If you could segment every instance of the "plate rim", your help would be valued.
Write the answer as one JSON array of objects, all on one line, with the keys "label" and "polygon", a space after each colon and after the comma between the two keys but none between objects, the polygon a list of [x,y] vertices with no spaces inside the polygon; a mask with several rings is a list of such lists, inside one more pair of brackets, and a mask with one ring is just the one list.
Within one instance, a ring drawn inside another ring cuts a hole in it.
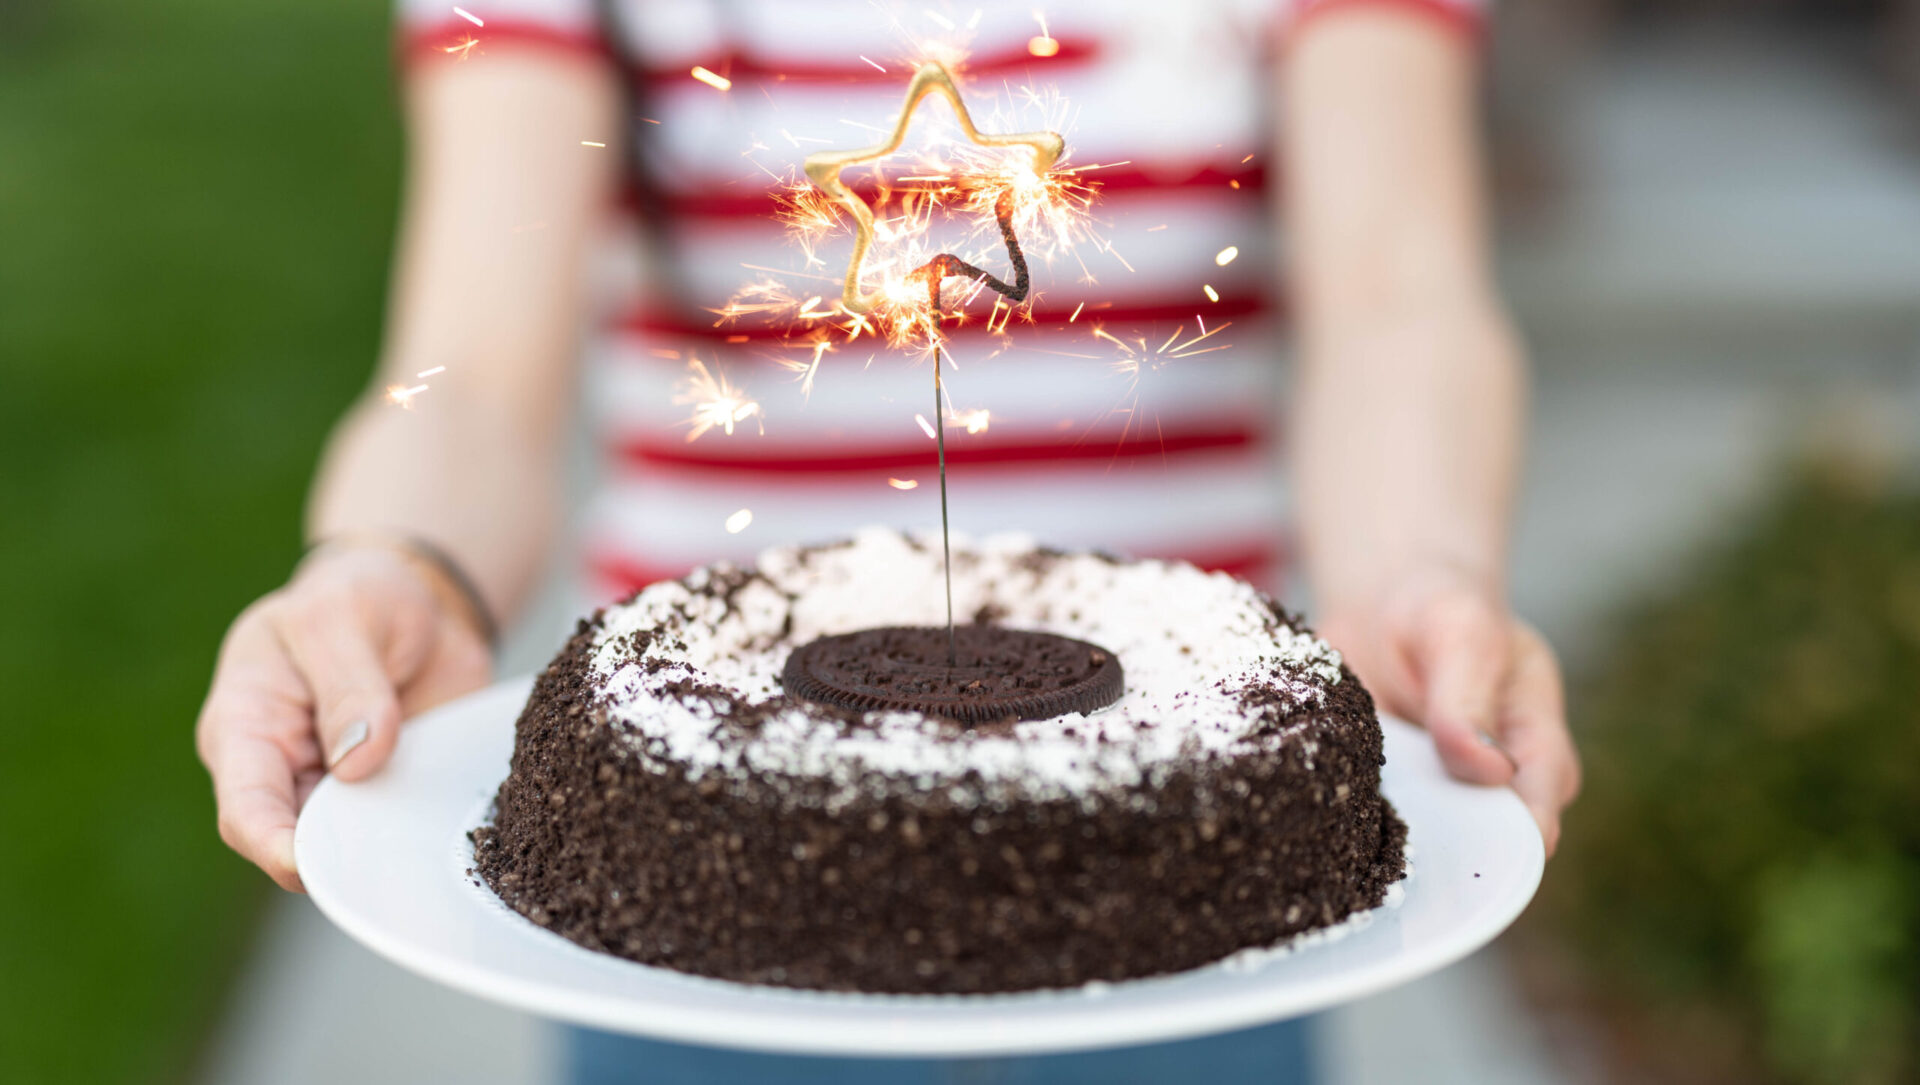
[{"label": "plate rim", "polygon": [[[1292,987],[1204,993],[1156,1003],[1150,1021],[1134,1014],[1101,1014],[1113,989],[1136,992],[1220,969],[1218,962],[1187,971],[1102,986],[976,995],[841,994],[752,985],[683,973],[588,950],[523,920],[465,874],[459,893],[555,943],[555,953],[572,952],[616,968],[643,970],[651,978],[689,984],[748,1005],[678,1005],[503,973],[503,968],[437,947],[417,944],[384,927],[321,860],[317,839],[354,788],[327,776],[314,790],[295,827],[296,863],[314,906],[347,935],[394,964],[453,989],[545,1018],[673,1042],[786,1054],[936,1057],[1041,1054],[1130,1046],[1225,1032],[1311,1013],[1401,985],[1462,959],[1498,937],[1529,905],[1544,872],[1545,848],[1523,804],[1509,788],[1481,788],[1444,778],[1444,783],[1479,793],[1500,792],[1530,831],[1510,877],[1511,893],[1486,909],[1479,923],[1424,942],[1393,959],[1326,978],[1306,1005]],[[406,753],[421,754],[421,734],[502,703],[508,735],[534,679],[530,676],[511,677],[430,710],[407,722],[400,739]],[[1008,1012],[1038,1007],[1083,1009],[1072,1035],[1006,1027]],[[799,1010],[811,1005],[857,1010],[870,1017],[855,1040]],[[448,816],[464,820],[451,831],[462,836],[475,801],[469,796]],[[1415,853],[1406,891],[1409,899],[1420,891],[1420,855]],[[397,757],[371,780],[406,771],[413,759]],[[1420,729],[1383,713],[1382,729]],[[786,1004],[789,1017],[762,1011]],[[435,864],[438,871],[457,870],[458,862]],[[485,794],[498,787],[498,778],[483,782]],[[1429,743],[1419,743],[1434,761],[1439,762]]]}]

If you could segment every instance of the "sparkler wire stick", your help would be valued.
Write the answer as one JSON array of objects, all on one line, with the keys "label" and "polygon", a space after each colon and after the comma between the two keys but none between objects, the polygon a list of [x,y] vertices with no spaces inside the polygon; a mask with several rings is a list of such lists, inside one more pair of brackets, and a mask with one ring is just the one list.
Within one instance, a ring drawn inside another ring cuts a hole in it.
[{"label": "sparkler wire stick", "polygon": [[953,606],[950,540],[947,487],[947,471],[944,447],[944,409],[941,370],[946,361],[944,348],[937,344],[934,362],[935,426],[938,455],[943,546],[943,566],[945,578],[949,667],[957,667],[957,655]]},{"label": "sparkler wire stick", "polygon": [[[873,209],[841,181],[841,173],[849,167],[886,158],[901,147],[915,107],[928,95],[937,93],[951,104],[961,131],[972,143],[987,147],[1028,147],[1032,152],[1032,170],[1044,178],[1065,151],[1064,139],[1056,132],[989,134],[977,130],[947,67],[931,60],[917,68],[893,129],[882,143],[863,149],[817,152],[806,157],[803,167],[810,180],[851,214],[855,228],[854,246],[843,285],[842,306],[855,316],[871,312],[882,297],[863,291],[863,266],[876,231]],[[947,362],[941,329],[940,291],[945,278],[959,275],[976,281],[1016,304],[1026,300],[1030,292],[1029,269],[1013,226],[1014,195],[1010,189],[995,198],[995,217],[1012,265],[1013,280],[1011,284],[951,253],[940,253],[910,273],[910,278],[924,280],[928,291],[928,330],[934,351],[935,433],[939,471],[949,667],[958,666],[952,591],[950,525],[944,433],[945,409],[942,368]]]}]

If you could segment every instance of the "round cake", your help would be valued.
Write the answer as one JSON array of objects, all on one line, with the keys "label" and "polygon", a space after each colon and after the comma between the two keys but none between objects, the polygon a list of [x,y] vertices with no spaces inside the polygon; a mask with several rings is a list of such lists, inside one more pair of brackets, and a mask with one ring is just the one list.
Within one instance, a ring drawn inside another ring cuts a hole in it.
[{"label": "round cake", "polygon": [[[791,987],[870,992],[981,993],[1079,985],[1184,970],[1337,923],[1380,904],[1404,871],[1404,827],[1379,791],[1383,739],[1371,698],[1333,650],[1251,585],[1186,564],[1047,550],[1010,535],[954,545],[952,592],[962,627],[948,645],[940,544],[876,528],[840,544],[767,550],[750,569],[721,563],[651,587],[585,621],[538,681],[517,726],[516,749],[491,822],[474,833],[477,872],[512,909],[585,947],[698,975]],[[806,699],[813,677],[787,689],[790,657],[796,674],[907,689],[908,700],[868,711]],[[1107,704],[1031,720],[993,709],[999,698],[1046,706]],[[944,685],[922,681],[951,650],[964,673]]]}]

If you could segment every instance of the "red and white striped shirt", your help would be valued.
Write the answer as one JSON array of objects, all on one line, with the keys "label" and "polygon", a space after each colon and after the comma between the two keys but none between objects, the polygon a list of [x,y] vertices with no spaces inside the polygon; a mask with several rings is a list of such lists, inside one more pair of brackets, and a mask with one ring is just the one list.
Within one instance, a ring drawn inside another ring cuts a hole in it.
[{"label": "red and white striped shirt", "polygon": [[[914,416],[933,417],[928,366],[862,340],[824,355],[808,392],[777,359],[795,355],[776,329],[716,323],[715,311],[764,266],[821,277],[794,280],[801,291],[836,297],[846,247],[825,246],[807,267],[775,215],[774,194],[811,149],[867,145],[898,113],[917,38],[967,39],[963,92],[983,129],[996,110],[1015,115],[1022,88],[1056,87],[1072,110],[1065,128],[1071,164],[1099,163],[1098,246],[1035,267],[1031,324],[1018,317],[1004,340],[976,320],[954,331],[945,388],[955,410],[988,409],[984,431],[947,427],[953,527],[972,535],[1019,529],[1049,544],[1191,560],[1274,586],[1281,569],[1286,512],[1275,419],[1284,316],[1279,306],[1268,69],[1280,19],[1343,3],[1388,3],[1474,25],[1476,0],[1328,0],[1277,5],[1251,0],[1059,0],[1044,9],[1052,47],[1029,44],[1042,30],[1026,6],[975,9],[851,0],[473,0],[456,10],[440,0],[400,0],[404,48],[437,57],[473,38],[473,51],[528,45],[569,49],[626,65],[634,84],[635,196],[624,204],[665,242],[643,279],[629,276],[590,341],[588,398],[607,463],[583,535],[596,588],[609,597],[719,558],[745,559],[769,544],[826,540],[872,522],[919,529],[939,524],[933,443]],[[763,417],[688,441],[687,404],[674,401],[696,357],[762,405]],[[610,222],[608,245],[637,255],[639,232]],[[732,81],[725,92],[688,74],[697,65]],[[945,107],[926,103],[915,125],[947,121]],[[1089,335],[1094,326],[1132,346],[1137,366],[1110,340]],[[1176,344],[1224,327],[1187,352]]]}]

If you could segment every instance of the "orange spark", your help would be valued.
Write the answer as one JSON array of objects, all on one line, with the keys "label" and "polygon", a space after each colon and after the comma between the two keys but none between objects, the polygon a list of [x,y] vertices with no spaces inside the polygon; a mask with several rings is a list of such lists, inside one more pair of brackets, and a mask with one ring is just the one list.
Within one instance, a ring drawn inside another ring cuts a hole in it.
[{"label": "orange spark", "polygon": [[1218,293],[1212,285],[1208,284],[1203,284],[1203,291],[1210,301],[1216,303],[1220,300]]},{"label": "orange spark", "polygon": [[466,60],[473,48],[479,44],[479,40],[470,34],[463,36],[462,40],[452,45],[441,47],[446,54],[457,54],[462,61]]},{"label": "orange spark", "polygon": [[902,479],[889,477],[887,481],[890,486],[899,490],[910,490],[915,489],[918,485],[918,481],[911,479]]},{"label": "orange spark", "polygon": [[762,416],[761,406],[728,380],[724,374],[709,370],[704,362],[694,357],[688,364],[688,376],[680,385],[673,399],[674,404],[690,404],[693,409],[685,424],[691,428],[685,440],[692,442],[711,429],[719,428],[730,437],[739,423]]},{"label": "orange spark", "polygon": [[1031,55],[1043,58],[1055,56],[1059,51],[1059,42],[1052,37],[1044,12],[1036,10],[1032,13],[1039,26],[1039,34],[1029,40],[1028,49]]},{"label": "orange spark", "polygon": [[953,410],[948,413],[949,420],[964,427],[968,434],[980,434],[988,431],[991,419],[989,410],[985,408],[962,410]]},{"label": "orange spark", "polygon": [[703,66],[696,65],[691,70],[691,76],[696,79],[721,91],[729,91],[732,85],[732,81],[711,71]]},{"label": "orange spark", "polygon": [[833,348],[831,343],[824,332],[819,332],[810,342],[812,353],[810,359],[776,358],[775,362],[781,367],[796,374],[795,378],[801,385],[802,399],[809,399],[824,354],[831,352]]},{"label": "orange spark", "polygon": [[424,383],[410,387],[396,384],[387,386],[385,398],[388,402],[403,409],[411,410],[414,398],[429,389]]}]

